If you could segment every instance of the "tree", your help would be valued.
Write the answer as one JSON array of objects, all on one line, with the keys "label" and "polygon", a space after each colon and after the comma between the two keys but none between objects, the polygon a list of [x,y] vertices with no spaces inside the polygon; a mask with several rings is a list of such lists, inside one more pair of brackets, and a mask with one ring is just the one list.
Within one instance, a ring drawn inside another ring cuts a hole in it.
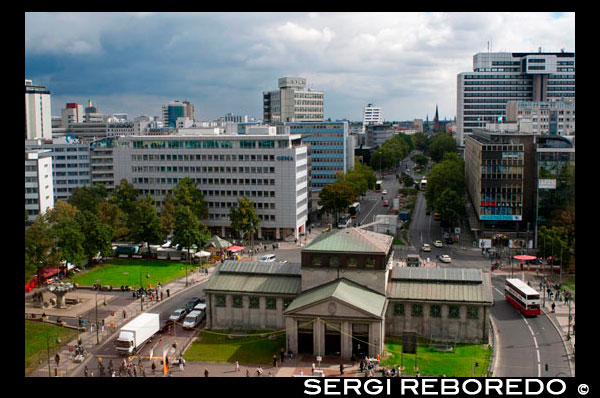
[{"label": "tree", "polygon": [[429,154],[433,160],[437,162],[441,161],[446,153],[451,152],[457,152],[456,140],[449,135],[445,134],[436,134],[431,140],[429,147]]},{"label": "tree", "polygon": [[92,264],[92,259],[99,253],[103,256],[108,256],[112,251],[112,239],[114,234],[114,230],[112,227],[101,222],[100,218],[94,213],[90,211],[81,211],[77,213],[76,219],[80,226],[85,239],[82,243],[84,253],[90,265]]},{"label": "tree", "polygon": [[76,207],[79,211],[85,211],[96,212],[98,208],[99,203],[107,197],[107,191],[104,185],[95,184],[97,185],[90,186],[78,187],[74,189],[68,202]]},{"label": "tree", "polygon": [[118,206],[122,213],[122,216],[127,226],[130,227],[129,221],[134,210],[135,203],[138,198],[138,192],[136,188],[130,183],[126,179],[122,179],[119,185],[115,187],[114,191],[109,200],[111,204],[112,203]]},{"label": "tree", "polygon": [[166,236],[167,236],[173,233],[175,225],[176,200],[171,194],[167,194],[164,199],[161,206],[160,216],[159,216],[161,232]]},{"label": "tree", "polygon": [[131,233],[131,230],[125,226],[121,209],[116,205],[105,200],[102,200],[98,206],[98,216],[100,221],[113,229],[113,239],[118,240],[126,240]]},{"label": "tree", "polygon": [[461,218],[466,216],[465,206],[466,202],[465,197],[459,195],[454,191],[449,188],[446,188],[435,202],[435,207],[440,213],[442,220],[451,221],[451,222],[459,220]]},{"label": "tree", "polygon": [[[173,242],[175,244],[179,244],[187,248],[188,256],[188,261],[191,261],[190,254],[190,247],[195,244],[199,248],[203,248],[210,236],[210,234],[205,226],[197,218],[193,211],[187,206],[179,206],[175,212],[174,219]],[[186,267],[186,286],[187,284],[187,265]]]},{"label": "tree", "polygon": [[355,193],[353,189],[349,184],[337,182],[331,184],[325,185],[319,193],[319,198],[318,205],[323,207],[323,211],[336,215],[334,216],[337,221],[339,212],[345,212],[353,201],[355,196]]},{"label": "tree", "polygon": [[150,251],[149,244],[160,242],[164,236],[161,232],[159,219],[157,213],[154,201],[149,194],[145,197],[140,198],[134,202],[132,216],[130,219],[130,223],[132,234],[132,238],[136,241],[142,241],[147,242],[148,253]]},{"label": "tree", "polygon": [[186,177],[179,180],[178,183],[173,190],[173,193],[177,206],[188,206],[199,220],[206,219],[208,216],[208,207],[200,190],[196,186],[195,181],[188,177]]},{"label": "tree", "polygon": [[238,206],[229,208],[229,215],[231,223],[231,227],[239,233],[241,240],[247,235],[250,235],[252,249],[254,246],[253,238],[260,224],[260,218],[256,214],[253,201],[246,197],[242,197],[237,200]]},{"label": "tree", "polygon": [[427,137],[424,133],[420,132],[416,133],[411,137],[413,137],[414,147],[419,150],[425,152],[427,151],[428,147],[428,141],[429,141]]},{"label": "tree", "polygon": [[433,166],[427,177],[427,186],[425,194],[427,202],[427,209],[430,210],[435,206],[436,199],[440,197],[444,191],[448,188],[456,193],[461,198],[465,193],[464,170],[464,161],[455,154],[450,154],[445,157],[443,161]]},{"label": "tree", "polygon": [[55,204],[55,207],[47,212],[48,220],[50,221],[52,234],[55,240],[60,259],[76,265],[82,265],[85,255],[83,247],[83,243],[86,237],[82,232],[76,217],[78,210],[73,206],[59,199]]},{"label": "tree", "polygon": [[27,284],[38,271],[46,266],[51,265],[57,266],[59,262],[56,256],[52,254],[55,245],[55,241],[49,223],[45,214],[40,214],[32,224],[25,230],[25,281]]}]

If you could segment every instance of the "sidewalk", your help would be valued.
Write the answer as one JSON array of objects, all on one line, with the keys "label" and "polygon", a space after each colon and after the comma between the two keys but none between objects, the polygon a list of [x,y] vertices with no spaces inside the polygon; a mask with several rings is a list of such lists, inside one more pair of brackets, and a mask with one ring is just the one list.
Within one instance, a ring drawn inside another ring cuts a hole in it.
[{"label": "sidewalk", "polygon": [[[140,301],[137,299],[131,301],[129,304],[114,311],[114,315],[110,315],[104,319],[104,332],[99,332],[99,339],[101,344],[111,337],[126,323],[142,312],[140,306]],[[59,353],[61,360],[57,370],[53,355],[50,361],[51,375],[68,376],[82,364],[73,362],[73,354],[69,350],[74,348],[77,344],[77,338],[62,347]],[[186,277],[175,280],[163,286],[163,291],[170,290],[170,296],[162,301],[144,302],[144,312],[159,303],[166,301],[180,293],[186,290],[185,283]],[[82,344],[86,352],[86,359],[95,354],[96,349],[97,331],[89,328],[84,332],[80,333]],[[189,288],[208,279],[214,268],[210,267],[208,276],[196,273],[188,274],[188,280]],[[48,377],[48,362],[46,361],[27,377]],[[123,319],[123,310],[126,310],[126,317]],[[112,321],[113,323],[113,328],[109,328]]]}]

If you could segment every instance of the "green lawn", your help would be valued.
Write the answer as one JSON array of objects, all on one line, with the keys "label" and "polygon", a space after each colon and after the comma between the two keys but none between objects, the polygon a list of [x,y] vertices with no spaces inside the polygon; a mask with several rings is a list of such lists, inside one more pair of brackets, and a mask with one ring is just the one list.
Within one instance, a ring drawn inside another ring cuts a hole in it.
[{"label": "green lawn", "polygon": [[[461,344],[456,346],[455,352],[442,352],[429,347],[427,340],[423,339],[419,339],[417,354],[403,354],[403,364],[405,369],[402,374],[416,374],[415,365],[415,356],[420,374],[424,376],[440,376],[444,375],[448,377],[471,377],[473,371],[474,363],[477,362],[478,366],[474,368],[474,375],[477,376],[487,373],[491,352],[491,348],[486,345],[477,344]],[[384,357],[383,366],[388,367],[395,365],[400,366],[402,362],[402,342],[401,338],[395,338],[391,337],[386,339],[385,345],[386,349],[386,354]]]},{"label": "green lawn", "polygon": [[[70,280],[81,285],[92,285],[96,283],[103,285],[112,285],[118,288],[122,285],[126,285],[140,287],[140,273],[142,282],[145,288],[150,284],[154,287],[159,282],[163,285],[177,278],[185,277],[185,263],[142,259],[137,260],[123,259],[114,259],[102,265],[96,266],[74,276]],[[192,265],[191,269],[188,264],[188,279],[191,274],[191,270],[196,270],[197,265]],[[149,274],[149,278],[145,277]]]},{"label": "green lawn", "polygon": [[[209,333],[204,331],[199,335],[198,339],[191,344],[184,356],[185,360],[204,362],[211,362],[232,363],[237,360],[242,364],[272,364],[273,355],[277,353],[278,359],[281,348],[285,346],[285,333],[280,333],[272,340],[266,337],[255,336],[235,338],[231,339],[226,336],[213,334],[214,333],[225,333],[220,330],[213,330]],[[242,333],[251,335],[260,333],[265,331],[250,331]]]},{"label": "green lawn", "polygon": [[[32,372],[40,366],[40,359],[45,363],[48,358],[48,345],[50,350],[50,357],[52,360],[56,352],[61,346],[66,344],[77,337],[77,331],[73,329],[61,327],[46,323],[30,321],[25,320],[25,376]],[[56,343],[56,332],[60,339],[60,343]],[[67,358],[61,358],[63,361]]]}]

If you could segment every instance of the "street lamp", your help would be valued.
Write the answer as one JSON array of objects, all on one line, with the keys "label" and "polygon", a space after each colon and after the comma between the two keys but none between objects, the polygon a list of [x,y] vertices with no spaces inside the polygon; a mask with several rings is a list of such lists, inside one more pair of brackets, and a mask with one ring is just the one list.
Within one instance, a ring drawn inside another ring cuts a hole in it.
[{"label": "street lamp", "polygon": [[99,344],[99,337],[98,318],[98,294],[100,287],[99,281],[100,282],[102,281],[100,280],[95,280],[98,286],[98,290],[96,291],[95,304],[95,314],[96,320],[95,325],[96,323],[97,344]]}]

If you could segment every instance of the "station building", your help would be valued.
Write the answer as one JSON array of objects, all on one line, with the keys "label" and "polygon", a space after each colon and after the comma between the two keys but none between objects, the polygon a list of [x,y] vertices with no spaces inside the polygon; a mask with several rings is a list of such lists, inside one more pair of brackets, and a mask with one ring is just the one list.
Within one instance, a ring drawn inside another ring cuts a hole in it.
[{"label": "station building", "polygon": [[456,342],[485,343],[489,337],[489,308],[493,303],[490,274],[475,269],[433,269],[401,267],[394,259],[391,236],[355,228],[350,228],[322,234],[302,250],[302,264],[226,261],[218,265],[204,289],[207,296],[207,329],[221,329],[225,328],[286,330],[286,348],[301,355],[322,355],[346,359],[365,354],[372,357],[383,353],[385,338],[389,336],[402,336],[404,332],[409,331],[430,339]]}]

